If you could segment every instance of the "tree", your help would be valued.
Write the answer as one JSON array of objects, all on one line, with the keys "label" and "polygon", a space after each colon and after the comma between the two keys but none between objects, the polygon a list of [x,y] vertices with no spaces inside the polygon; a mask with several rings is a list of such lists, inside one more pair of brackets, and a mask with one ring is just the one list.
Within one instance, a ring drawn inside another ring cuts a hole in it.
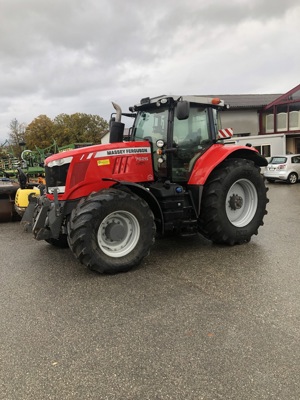
[{"label": "tree", "polygon": [[58,146],[64,146],[73,143],[92,143],[94,144],[101,143],[101,137],[108,132],[108,123],[104,119],[97,115],[93,115],[81,113],[76,113],[71,115],[65,114],[60,114],[52,120],[45,115],[41,115],[33,120],[27,127],[25,131],[24,139],[26,143],[26,148],[34,151],[37,146],[40,149],[45,149],[55,144]]},{"label": "tree", "polygon": [[61,114],[57,116],[54,120],[55,128],[55,139],[58,145],[61,146],[73,143],[85,143],[89,142],[94,144],[101,143],[101,138],[104,134],[108,132],[108,123],[104,119],[97,115],[94,115],[82,113],[76,113],[71,115],[65,114]]},{"label": "tree", "polygon": [[33,150],[37,147],[43,149],[47,148],[53,144],[54,140],[55,131],[55,127],[53,122],[50,118],[45,115],[40,115],[31,122],[27,127],[25,132],[25,136],[26,148]]},{"label": "tree", "polygon": [[25,142],[25,138],[26,126],[24,123],[20,123],[16,120],[18,119],[13,119],[10,124],[10,128],[9,139],[11,147],[15,156],[19,158],[23,148],[20,144]]}]

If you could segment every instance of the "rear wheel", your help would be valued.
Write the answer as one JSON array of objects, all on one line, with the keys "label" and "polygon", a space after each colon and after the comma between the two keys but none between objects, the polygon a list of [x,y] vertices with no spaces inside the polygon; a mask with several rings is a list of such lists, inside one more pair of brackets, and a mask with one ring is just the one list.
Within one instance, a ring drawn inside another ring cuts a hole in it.
[{"label": "rear wheel", "polygon": [[297,183],[298,179],[298,175],[294,172],[290,173],[288,177],[288,181],[290,184],[294,184]]},{"label": "rear wheel", "polygon": [[259,171],[254,165],[252,161],[241,159],[233,159],[225,161],[215,170],[211,174],[204,187],[202,201],[201,211],[199,221],[199,231],[207,238],[216,243],[222,243],[231,245],[238,244],[250,241],[252,235],[257,233],[259,226],[263,225],[263,218],[266,213],[266,205],[268,201],[266,194],[267,190]]},{"label": "rear wheel", "polygon": [[70,218],[68,239],[70,248],[80,261],[91,269],[101,273],[110,273],[124,272],[139,264],[142,259],[148,254],[154,241],[156,231],[153,214],[148,205],[144,200],[134,194],[114,189],[106,189],[99,192],[91,194],[88,198],[81,200],[73,211]]}]

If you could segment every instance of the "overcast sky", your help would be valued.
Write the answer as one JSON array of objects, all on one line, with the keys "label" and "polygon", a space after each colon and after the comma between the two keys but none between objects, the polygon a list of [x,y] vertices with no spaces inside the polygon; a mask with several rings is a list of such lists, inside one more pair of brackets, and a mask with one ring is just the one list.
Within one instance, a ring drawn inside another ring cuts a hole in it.
[{"label": "overcast sky", "polygon": [[108,120],[113,109],[110,101],[118,103],[124,111],[144,97],[165,94],[234,94],[257,93],[285,93],[300,83],[300,4],[299,0],[137,0],[0,0],[0,145],[8,136],[10,122],[16,118],[18,122],[28,124],[35,118],[42,114],[52,118],[61,113],[73,114],[77,112],[96,114]]}]

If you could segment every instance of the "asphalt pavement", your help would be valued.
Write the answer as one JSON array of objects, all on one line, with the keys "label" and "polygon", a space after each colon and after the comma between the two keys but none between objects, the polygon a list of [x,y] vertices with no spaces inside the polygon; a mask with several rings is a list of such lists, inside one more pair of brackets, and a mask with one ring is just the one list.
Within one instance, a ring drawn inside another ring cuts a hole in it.
[{"label": "asphalt pavement", "polygon": [[292,185],[279,183],[270,185],[268,211],[264,225],[248,244],[231,247],[213,245],[201,237],[159,239],[140,267],[128,273],[111,276],[100,275],[88,270],[76,260],[69,249],[58,249],[44,242],[36,242],[17,222],[0,224],[1,253],[0,284],[0,400],[81,399],[106,400],[162,400],[167,399],[192,400],[252,400],[257,399],[300,400],[300,267],[299,248],[300,226],[300,184]]}]

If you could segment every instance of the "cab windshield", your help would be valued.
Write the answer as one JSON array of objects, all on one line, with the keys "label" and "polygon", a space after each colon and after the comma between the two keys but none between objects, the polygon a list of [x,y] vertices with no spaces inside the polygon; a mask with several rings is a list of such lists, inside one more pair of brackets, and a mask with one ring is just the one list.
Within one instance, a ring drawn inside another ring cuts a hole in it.
[{"label": "cab windshield", "polygon": [[[192,144],[191,142],[197,146],[201,147],[211,141],[210,134],[208,112],[208,108],[194,104],[191,105],[189,118],[184,120],[178,120],[176,116],[174,119],[173,140],[174,145],[180,146],[187,143]],[[168,109],[159,108],[155,107],[153,110],[141,111],[137,114],[133,135],[133,140],[137,141],[148,140],[155,145],[157,140],[162,139],[167,144],[167,135]],[[217,113],[213,113],[215,128],[218,126]]]},{"label": "cab windshield", "polygon": [[167,143],[167,129],[168,113],[168,109],[158,109],[156,108],[152,110],[142,111],[138,113],[135,123],[135,126],[133,134],[135,141],[147,140],[155,145],[157,140],[162,139]]}]

